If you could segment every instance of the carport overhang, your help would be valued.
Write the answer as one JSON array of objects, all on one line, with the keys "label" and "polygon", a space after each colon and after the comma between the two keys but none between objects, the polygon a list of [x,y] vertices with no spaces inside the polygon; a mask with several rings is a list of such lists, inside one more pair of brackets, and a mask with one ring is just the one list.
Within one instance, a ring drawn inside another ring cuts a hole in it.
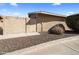
[{"label": "carport overhang", "polygon": [[66,18],[67,16],[66,15],[62,15],[53,13],[45,12],[32,12],[27,14],[29,15],[27,16],[31,17],[31,15],[36,15],[36,17],[41,16],[53,16],[62,18]]}]

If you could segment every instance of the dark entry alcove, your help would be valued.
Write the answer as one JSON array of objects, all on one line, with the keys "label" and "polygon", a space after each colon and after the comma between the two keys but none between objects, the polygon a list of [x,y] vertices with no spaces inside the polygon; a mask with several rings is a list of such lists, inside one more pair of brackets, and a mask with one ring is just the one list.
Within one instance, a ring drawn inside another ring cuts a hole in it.
[{"label": "dark entry alcove", "polygon": [[0,27],[0,35],[3,35],[3,29],[4,28]]}]

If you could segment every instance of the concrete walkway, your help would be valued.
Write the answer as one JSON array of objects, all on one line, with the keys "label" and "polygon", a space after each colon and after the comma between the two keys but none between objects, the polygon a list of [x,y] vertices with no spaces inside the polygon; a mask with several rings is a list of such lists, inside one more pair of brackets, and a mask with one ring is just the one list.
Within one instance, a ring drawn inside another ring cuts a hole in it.
[{"label": "concrete walkway", "polygon": [[51,54],[56,55],[78,55],[79,53],[79,35],[77,36],[75,36],[61,39],[48,42],[34,46],[33,46],[29,48],[25,48],[20,50],[16,50],[16,51],[4,54],[5,55],[47,55]]},{"label": "concrete walkway", "polygon": [[34,32],[32,33],[23,33],[13,34],[1,35],[0,34],[0,39],[4,39],[13,38],[21,37],[30,36],[36,35],[40,35],[40,33]]}]

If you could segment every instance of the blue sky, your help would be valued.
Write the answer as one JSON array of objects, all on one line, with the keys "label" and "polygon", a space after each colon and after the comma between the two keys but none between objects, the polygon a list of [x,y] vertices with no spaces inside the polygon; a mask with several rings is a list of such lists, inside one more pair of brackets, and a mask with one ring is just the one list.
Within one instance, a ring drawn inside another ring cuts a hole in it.
[{"label": "blue sky", "polygon": [[44,11],[58,14],[67,15],[74,14],[75,13],[79,13],[79,3],[0,3],[0,15],[13,16],[28,16],[26,15],[30,12],[40,11]]}]

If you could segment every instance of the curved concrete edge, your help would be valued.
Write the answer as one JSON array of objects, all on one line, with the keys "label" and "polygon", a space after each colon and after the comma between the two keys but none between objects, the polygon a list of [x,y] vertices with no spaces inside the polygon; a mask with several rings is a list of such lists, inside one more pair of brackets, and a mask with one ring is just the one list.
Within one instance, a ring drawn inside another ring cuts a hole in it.
[{"label": "curved concrete edge", "polygon": [[50,46],[55,45],[62,43],[65,43],[70,41],[74,41],[78,39],[79,39],[79,35],[77,36],[76,36],[65,38],[60,39],[48,42],[40,44],[30,47],[18,50],[4,54],[5,55],[23,55],[24,53],[27,54],[31,53],[36,51]]}]

